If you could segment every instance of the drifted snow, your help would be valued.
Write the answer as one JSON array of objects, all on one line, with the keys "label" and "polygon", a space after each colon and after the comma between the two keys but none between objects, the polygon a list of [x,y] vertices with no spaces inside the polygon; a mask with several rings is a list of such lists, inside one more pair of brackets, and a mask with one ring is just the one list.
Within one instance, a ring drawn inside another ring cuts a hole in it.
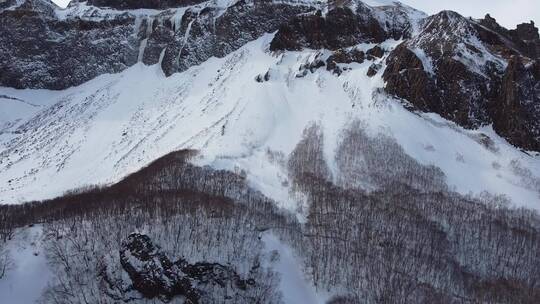
[{"label": "drifted snow", "polygon": [[42,229],[39,225],[34,227],[17,230],[16,236],[6,244],[6,248],[13,264],[0,281],[0,302],[13,304],[24,303],[37,303],[50,280],[52,273],[48,266],[46,257],[42,247]]},{"label": "drifted snow", "polygon": [[[478,194],[484,191],[509,196],[516,205],[540,209],[539,192],[533,187],[524,185],[523,179],[511,165],[517,163],[530,170],[533,177],[540,177],[540,157],[527,155],[512,147],[488,129],[475,131],[465,130],[435,115],[410,113],[394,100],[374,96],[374,92],[384,85],[380,73],[371,79],[365,75],[372,61],[350,65],[351,69],[338,77],[322,68],[301,78],[296,77],[301,65],[315,57],[317,51],[291,52],[278,55],[266,52],[272,35],[267,35],[222,58],[212,58],[199,66],[166,78],[158,66],[145,66],[140,63],[119,74],[101,76],[80,86],[57,92],[0,88],[0,94],[22,99],[29,103],[44,105],[37,109],[21,110],[19,121],[0,135],[0,203],[13,204],[35,199],[51,198],[71,189],[87,185],[112,183],[171,151],[188,148],[201,150],[197,164],[245,171],[251,184],[286,208],[296,210],[298,203],[289,193],[288,176],[283,159],[269,158],[270,154],[287,156],[299,141],[305,128],[314,122],[320,124],[325,138],[324,152],[331,170],[335,170],[334,157],[341,130],[353,120],[363,120],[369,134],[384,133],[393,136],[406,152],[423,164],[435,164],[447,175],[448,184],[463,194]],[[477,139],[480,133],[485,133],[493,139],[497,149],[487,149]],[[269,81],[261,83],[255,81],[255,76],[267,73],[271,76]],[[398,42],[389,40],[383,47],[393,48]],[[0,111],[8,111],[7,103],[1,102]]]},{"label": "drifted snow", "polygon": [[296,257],[292,249],[285,245],[274,235],[270,233],[266,233],[262,236],[262,240],[265,245],[265,250],[271,254],[277,252],[277,260],[269,262],[268,266],[272,267],[280,276],[280,281],[279,288],[282,294],[284,303],[299,304],[325,304],[330,295],[318,292],[306,277],[301,267],[301,259]]}]

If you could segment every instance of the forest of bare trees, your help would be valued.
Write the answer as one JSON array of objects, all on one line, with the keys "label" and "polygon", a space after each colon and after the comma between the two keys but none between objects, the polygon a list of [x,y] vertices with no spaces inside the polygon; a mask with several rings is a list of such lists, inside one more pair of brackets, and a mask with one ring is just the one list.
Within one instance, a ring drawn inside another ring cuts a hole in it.
[{"label": "forest of bare trees", "polygon": [[[335,295],[328,303],[534,303],[540,298],[540,218],[535,211],[510,208],[506,198],[485,193],[477,197],[460,195],[447,188],[444,174],[436,167],[422,165],[406,154],[392,138],[382,135],[375,137],[368,136],[359,121],[344,130],[335,158],[329,161],[323,154],[324,134],[316,124],[309,127],[291,155],[269,154],[289,172],[291,197],[304,197],[306,201],[306,222],[299,222],[292,212],[278,209],[273,201],[248,186],[245,175],[192,165],[189,161],[196,151],[182,151],[169,154],[112,186],[81,189],[54,200],[0,207],[0,277],[10,264],[8,254],[2,249],[16,233],[28,225],[42,225],[44,234],[44,251],[54,276],[42,298],[43,303],[158,303],[171,301],[169,297],[149,296],[139,289],[121,261],[126,239],[134,233],[143,235],[159,248],[159,255],[168,258],[149,265],[170,265],[169,260],[192,264],[211,263],[219,266],[221,273],[233,273],[237,280],[252,283],[241,285],[213,280],[189,281],[202,303],[282,303],[278,274],[262,260],[267,259],[261,234],[269,230],[298,253],[302,268],[317,289]],[[179,292],[178,299],[187,299]]]},{"label": "forest of bare trees", "polygon": [[382,135],[374,138],[367,136],[358,123],[354,123],[344,133],[335,159],[339,176],[329,178],[322,154],[323,138],[319,132],[307,131],[288,163],[295,185],[309,196],[309,212],[301,243],[292,243],[306,253],[305,264],[318,288],[332,290],[337,288],[348,291],[345,300],[355,303],[459,303],[463,302],[508,303],[535,303],[540,297],[540,222],[537,212],[523,209],[508,209],[506,198],[484,194],[480,197],[465,197],[447,189],[442,172],[434,167],[420,165],[405,153],[392,139]]}]

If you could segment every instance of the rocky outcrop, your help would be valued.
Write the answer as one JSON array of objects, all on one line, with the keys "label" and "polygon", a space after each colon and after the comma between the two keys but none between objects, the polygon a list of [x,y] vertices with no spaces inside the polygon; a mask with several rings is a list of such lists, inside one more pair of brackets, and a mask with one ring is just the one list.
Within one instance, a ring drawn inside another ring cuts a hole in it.
[{"label": "rocky outcrop", "polygon": [[[147,65],[160,64],[166,76],[201,63],[214,56],[222,57],[264,34],[279,30],[271,44],[271,50],[298,50],[302,48],[324,48],[335,50],[365,42],[381,42],[388,38],[407,36],[411,27],[411,20],[407,17],[413,10],[403,6],[396,6],[376,9],[359,2],[330,3],[331,9],[323,15],[317,6],[258,0],[241,0],[222,7],[218,3],[184,0],[155,1],[151,0],[126,0],[120,1],[96,0],[72,2],[66,10],[61,10],[48,0],[26,0],[20,7],[0,11],[0,85],[21,88],[62,89],[80,84],[102,74],[119,72],[140,61]],[[135,13],[130,10],[140,8],[153,10]]]},{"label": "rocky outcrop", "polygon": [[387,83],[386,90],[391,94],[396,95],[409,101],[421,109],[428,110],[434,93],[429,85],[430,81],[429,75],[424,69],[422,61],[405,45],[401,44],[393,51],[387,60],[387,65],[383,77]]},{"label": "rocky outcrop", "polygon": [[367,51],[366,53],[369,57],[371,59],[377,58],[381,58],[383,57],[385,53],[383,49],[379,46],[375,46]]},{"label": "rocky outcrop", "polygon": [[312,14],[298,16],[294,17],[288,22],[281,26],[270,46],[270,50],[274,51],[279,50],[300,50],[304,48],[319,49],[327,49],[334,50],[355,45],[361,42],[381,42],[387,39],[388,35],[381,26],[379,22],[370,14],[368,9],[360,3],[356,12],[347,7],[336,7],[330,10],[323,16],[322,12],[318,11]]},{"label": "rocky outcrop", "polygon": [[537,62],[523,54],[534,55],[526,46],[538,39],[538,32],[532,33],[530,26],[521,26],[519,31],[508,31],[499,26],[496,21],[488,16],[479,22],[467,19],[454,12],[445,11],[426,19],[422,28],[418,35],[396,47],[387,58],[387,67],[383,76],[386,82],[386,92],[405,99],[418,109],[427,112],[434,112],[467,128],[476,128],[484,125],[493,124],[494,129],[511,143],[525,149],[538,150],[540,143],[538,135],[540,117],[538,97],[538,78],[534,78]]},{"label": "rocky outcrop", "polygon": [[[190,67],[201,63],[212,57],[222,57],[236,50],[247,43],[256,39],[264,34],[276,31],[280,25],[294,16],[314,10],[312,7],[299,5],[292,6],[287,4],[261,0],[241,0],[233,4],[224,11],[220,8],[207,7],[201,10],[188,10],[182,19],[180,30],[175,32],[170,29],[159,29],[163,32],[168,31],[165,35],[169,41],[164,49],[164,56],[161,66],[166,75],[185,70]],[[148,41],[152,46],[155,42],[153,33]],[[145,52],[145,63],[156,63],[149,61]]]},{"label": "rocky outcrop", "polygon": [[[328,58],[303,69],[299,76],[323,66],[337,75],[342,74],[343,64],[368,60],[378,61],[386,56],[387,67],[383,75],[388,93],[404,99],[419,110],[436,113],[467,128],[475,128],[489,124],[510,142],[522,148],[538,150],[538,79],[536,70],[540,59],[540,36],[533,22],[521,24],[511,31],[502,27],[489,14],[482,20],[467,19],[455,12],[445,11],[427,18],[420,12],[401,4],[371,7],[360,1],[330,1],[324,6],[314,3],[290,3],[286,1],[242,0],[226,4],[193,0],[125,0],[121,1],[95,0],[73,2],[67,10],[61,10],[48,0],[26,0],[20,5],[10,0],[3,3],[0,9],[0,85],[18,88],[63,89],[80,84],[102,74],[119,72],[139,62],[149,65],[158,64],[166,76],[185,70],[212,57],[223,57],[266,33],[277,32],[268,47],[272,51],[298,51],[306,48],[332,50],[333,54]],[[377,46],[364,53],[347,51],[361,43],[380,43],[387,40],[404,38],[404,42],[393,50]],[[381,67],[375,61],[368,72],[369,76],[375,76]],[[151,9],[134,12],[138,8]]]},{"label": "rocky outcrop", "polygon": [[[508,30],[498,24],[496,20],[488,14],[478,22],[480,25],[496,33],[512,43],[512,47],[518,50],[521,54],[531,58],[540,58],[540,37],[538,31],[533,21],[517,25],[516,29]],[[487,41],[484,38],[483,40],[493,45],[493,41]]]},{"label": "rocky outcrop", "polygon": [[355,62],[360,64],[364,62],[365,58],[365,52],[355,49],[349,50],[345,50],[341,49],[338,50],[328,57],[326,64],[327,70],[339,75],[342,73],[342,69],[337,65],[341,63],[344,64],[349,64]]},{"label": "rocky outcrop", "polygon": [[171,262],[167,256],[158,250],[152,243],[148,236],[134,233],[128,236],[127,240],[123,243],[120,252],[120,260],[123,268],[129,276],[132,282],[134,288],[147,298],[154,298],[158,297],[165,301],[170,301],[172,297],[179,295],[185,296],[191,303],[197,303],[200,296],[196,289],[191,286],[191,282],[188,277],[183,274],[179,266],[175,263]]},{"label": "rocky outcrop", "polygon": [[138,43],[137,38],[133,33],[135,18],[126,14],[110,19],[95,21],[78,18],[59,20],[55,14],[55,7],[45,0],[28,0],[17,9],[0,11],[0,85],[18,88],[37,88],[60,89],[80,84],[102,74],[118,72],[136,63]]},{"label": "rocky outcrop", "polygon": [[[154,12],[150,11],[147,15],[136,15],[127,10],[103,10],[98,7],[77,6],[82,3],[74,3],[65,11],[61,11],[47,0],[27,0],[24,4],[12,10],[0,10],[0,85],[18,88],[35,88],[62,89],[80,84],[102,74],[119,72],[140,61],[148,65],[159,64],[167,76],[203,62],[213,56],[222,57],[266,33],[276,31],[280,25],[298,14],[313,11],[312,7],[259,0],[240,0],[225,8],[208,3],[180,10],[171,9]],[[102,6],[111,6],[116,9],[153,8],[153,4],[159,4],[156,8],[190,5],[196,1],[93,1],[86,3]]]},{"label": "rocky outcrop", "polygon": [[366,75],[369,77],[373,77],[374,76],[378,73],[382,66],[383,65],[379,64],[373,63],[369,68]]},{"label": "rocky outcrop", "polygon": [[186,260],[182,259],[173,262],[156,246],[152,242],[148,236],[132,232],[122,244],[120,252],[120,260],[122,267],[131,280],[133,288],[149,299],[159,298],[161,301],[168,302],[174,298],[180,296],[186,299],[187,303],[195,304],[200,302],[202,291],[199,289],[200,285],[210,284],[224,287],[228,285],[238,289],[244,290],[255,283],[252,279],[244,280],[232,269],[222,264],[201,262],[190,265]]},{"label": "rocky outcrop", "polygon": [[359,43],[378,43],[390,38],[396,39],[405,38],[410,38],[413,30],[417,25],[419,19],[423,18],[425,14],[397,2],[390,5],[375,7],[371,7],[360,1],[347,0],[343,1],[328,1],[328,9],[324,12],[319,10],[310,14],[298,15],[289,20],[281,26],[270,46],[270,50],[274,51],[281,50],[300,50],[304,48],[336,50],[342,48],[353,46]]},{"label": "rocky outcrop", "polygon": [[205,1],[203,0],[124,0],[120,1],[116,0],[89,0],[85,2],[90,5],[101,7],[108,7],[116,9],[142,9],[140,8],[149,9],[163,9],[170,8],[179,7],[197,4]]},{"label": "rocky outcrop", "polygon": [[524,148],[530,150],[540,151],[540,62],[536,61],[525,65],[522,58],[515,56],[510,59],[502,81],[500,93],[493,108],[493,127],[496,132],[509,140],[516,145]]}]

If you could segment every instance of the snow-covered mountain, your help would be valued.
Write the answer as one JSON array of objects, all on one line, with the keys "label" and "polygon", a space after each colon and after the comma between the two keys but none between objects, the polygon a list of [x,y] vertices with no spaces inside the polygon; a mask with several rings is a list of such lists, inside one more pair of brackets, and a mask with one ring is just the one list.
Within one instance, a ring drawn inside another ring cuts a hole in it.
[{"label": "snow-covered mountain", "polygon": [[[339,77],[324,68],[310,71],[310,65],[326,61],[332,52],[316,50],[272,54],[267,50],[274,35],[268,34],[221,59],[213,58],[185,72],[166,77],[158,66],[138,64],[118,74],[103,75],[80,86],[57,92],[45,91],[1,89],[6,105],[25,107],[19,116],[4,121],[1,184],[2,201],[7,204],[54,197],[69,190],[85,186],[115,182],[169,152],[182,149],[196,149],[202,152],[202,163],[232,170],[237,167],[246,171],[251,181],[271,197],[283,193],[279,200],[286,205],[290,198],[281,186],[288,174],[271,163],[268,152],[272,151],[289,155],[300,140],[304,130],[314,123],[319,124],[325,135],[325,158],[333,165],[343,130],[354,121],[361,121],[373,136],[381,133],[396,139],[407,153],[422,163],[438,166],[445,173],[449,185],[464,194],[487,192],[507,195],[519,206],[538,207],[540,199],[534,180],[540,176],[540,161],[537,156],[525,154],[504,141],[488,126],[478,130],[466,130],[433,114],[424,114],[408,111],[403,104],[383,93],[382,71],[373,77],[366,76],[372,64],[384,65],[384,57],[342,66],[348,68]],[[383,44],[383,48],[392,48],[400,42],[391,40]],[[356,48],[367,51],[375,44],[358,44]]]},{"label": "snow-covered mountain", "polygon": [[[240,203],[231,208],[254,219],[233,218],[248,226],[242,250],[255,246],[242,260],[218,255],[230,250],[217,233],[214,246],[200,244],[191,234],[182,239],[205,253],[169,247],[167,224],[150,221],[111,229],[126,239],[99,244],[109,251],[121,250],[96,262],[104,267],[80,270],[99,273],[100,281],[85,283],[90,293],[107,291],[99,298],[103,303],[157,298],[166,303],[180,294],[195,302],[225,296],[189,271],[205,272],[207,276],[217,276],[237,293],[230,303],[253,296],[251,290],[280,290],[286,303],[310,303],[338,297],[327,303],[388,302],[432,302],[440,292],[442,302],[494,299],[499,281],[505,287],[500,296],[512,303],[512,293],[532,295],[525,302],[538,295],[539,258],[533,254],[540,246],[540,130],[540,38],[533,22],[520,25],[514,30],[503,29],[491,16],[475,21],[448,10],[431,16],[395,1],[288,1],[266,0],[215,1],[74,1],[64,10],[45,0],[10,0],[0,3],[0,117],[0,204],[17,205],[0,210],[9,233],[22,224],[48,223],[23,233],[38,233],[43,251],[58,246],[72,250],[63,240],[46,238],[50,233],[71,234],[49,223],[69,226],[70,211],[55,213],[56,208],[72,202],[122,202],[152,199],[152,203],[171,200],[129,191],[162,189],[158,181],[172,179],[166,191],[183,191],[178,201],[186,200],[198,206],[205,194]],[[295,281],[303,294],[274,281],[272,271],[253,272],[256,288],[244,290],[240,277],[259,262],[279,271],[286,282]],[[180,175],[161,173],[172,152],[197,151]],[[12,216],[28,202],[69,195],[46,203],[50,211]],[[356,251],[334,263],[309,253],[324,245],[323,257],[338,247]],[[397,265],[390,247],[411,250],[411,264]],[[157,283],[138,282],[144,269],[162,269]],[[420,265],[424,253],[434,262],[420,274],[401,276]],[[373,275],[382,271],[363,266],[384,263],[388,281],[375,283]],[[202,203],[203,223],[211,222],[216,211]],[[272,231],[272,227],[289,225],[303,234]],[[174,215],[175,219],[196,230],[188,215]],[[68,272],[53,271],[57,279],[77,280]],[[341,267],[347,261],[363,271],[353,274]],[[285,258],[277,264],[271,258],[271,250],[280,252]],[[115,222],[100,215],[101,231]],[[144,231],[164,248],[165,254],[154,248]],[[216,187],[215,191],[191,181],[201,179]],[[86,251],[77,258],[95,259],[95,251]],[[191,281],[192,292],[179,277],[180,271]],[[414,292],[400,285],[386,290],[398,282],[409,282]],[[280,303],[276,296],[267,296],[262,303]],[[227,173],[240,186],[218,177]],[[93,226],[91,212],[81,225]],[[49,289],[47,300],[55,299],[55,289]],[[216,261],[214,266],[193,263],[203,261]],[[135,188],[118,188],[123,183],[133,183]],[[64,303],[83,301],[75,295]],[[144,256],[132,246],[148,249]],[[312,236],[326,234],[326,242]],[[119,223],[131,220],[118,214]],[[365,250],[362,241],[376,247]],[[434,249],[428,254],[419,249],[424,247]],[[117,188],[128,197],[119,199]],[[76,230],[72,239],[84,237]],[[401,297],[409,292],[416,300]],[[214,227],[233,225],[226,221]],[[509,251],[519,245],[520,252]],[[197,193],[187,197],[185,191]]]},{"label": "snow-covered mountain", "polygon": [[[381,132],[396,139],[406,152],[422,163],[435,165],[443,170],[450,186],[463,193],[487,191],[507,195],[519,206],[540,207],[537,179],[540,175],[539,158],[532,153],[526,154],[508,144],[495,133],[499,124],[491,125],[489,91],[497,89],[495,80],[485,81],[492,65],[495,73],[503,74],[509,63],[478,37],[476,28],[497,35],[478,23],[448,11],[431,17],[400,4],[371,7],[360,2],[330,3],[303,3],[243,2],[227,3],[207,2],[193,6],[161,10],[146,8],[144,3],[133,2],[134,10],[120,11],[92,6],[92,2],[73,3],[65,10],[40,10],[35,1],[22,3],[33,8],[10,7],[2,12],[6,15],[22,12],[35,14],[49,23],[61,23],[77,35],[77,41],[115,46],[105,49],[74,51],[79,61],[99,60],[100,71],[73,63],[67,57],[55,55],[55,48],[70,48],[71,31],[53,46],[45,45],[45,55],[3,52],[3,56],[14,58],[4,62],[3,70],[9,70],[13,64],[36,73],[26,75],[29,82],[20,85],[55,88],[43,74],[56,82],[78,75],[72,68],[98,73],[118,71],[113,67],[108,71],[103,60],[118,65],[116,47],[137,53],[140,61],[119,73],[102,75],[83,84],[60,91],[1,88],[3,113],[1,143],[0,200],[4,203],[15,203],[57,196],[68,190],[84,186],[114,182],[171,151],[188,148],[202,150],[205,163],[246,170],[259,187],[270,187],[268,195],[272,196],[286,174],[275,168],[269,172],[260,172],[256,167],[272,168],[266,155],[268,150],[289,154],[305,129],[312,123],[320,124],[325,132],[325,156],[332,164],[342,131],[351,121],[360,120],[375,134]],[[526,115],[513,130],[527,147],[534,147],[538,138],[534,137],[538,128],[538,80],[524,90],[533,91],[530,101],[520,100],[516,110]],[[212,21],[236,25],[238,21],[260,26],[269,22],[267,29],[222,32],[217,28],[207,31],[197,27]],[[274,6],[292,15],[305,11],[282,25],[276,33],[262,34],[288,18],[285,13],[277,17],[258,6]],[[384,93],[386,80],[388,90],[424,111],[433,111],[443,117],[407,111],[408,105]],[[168,76],[173,71],[164,61],[175,48],[177,65],[188,69]],[[131,27],[123,43],[113,33],[125,27]],[[69,28],[74,23],[89,22],[83,31]],[[161,30],[170,36],[168,44],[160,45]],[[41,69],[17,61],[34,59]],[[46,61],[48,56],[57,56],[58,68]],[[450,119],[461,125],[480,129],[466,130],[442,118]],[[208,16],[192,15],[202,10],[214,12]],[[29,25],[19,26],[15,31],[24,34]],[[8,73],[7,81],[23,80]],[[87,79],[85,75],[72,80],[77,84]],[[68,69],[55,77],[56,68]],[[104,42],[93,35],[107,36]],[[249,36],[242,40],[232,36]],[[360,55],[348,56],[353,50]],[[11,40],[21,48],[19,40]],[[516,51],[513,44],[507,51]],[[177,50],[178,39],[183,45]]]}]

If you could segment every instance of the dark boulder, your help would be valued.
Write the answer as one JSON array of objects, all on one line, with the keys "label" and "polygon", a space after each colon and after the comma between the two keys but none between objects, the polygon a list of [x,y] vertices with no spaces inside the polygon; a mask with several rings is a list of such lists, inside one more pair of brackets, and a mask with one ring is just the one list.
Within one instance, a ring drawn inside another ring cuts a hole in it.
[{"label": "dark boulder", "polygon": [[168,302],[175,296],[181,295],[187,298],[192,303],[198,303],[199,297],[199,291],[192,286],[189,277],[184,274],[178,264],[170,261],[166,255],[161,252],[153,244],[148,236],[135,233],[128,236],[127,240],[123,243],[120,252],[120,261],[124,270],[128,273],[134,288],[147,298],[159,298],[164,301]]},{"label": "dark boulder", "polygon": [[367,72],[367,76],[370,77],[372,77],[376,75],[379,71],[382,66],[381,64],[373,63],[369,68]]},{"label": "dark boulder", "polygon": [[[245,290],[256,283],[253,279],[242,279],[232,268],[216,263],[200,262],[190,265],[184,258],[173,262],[161,251],[159,247],[155,246],[147,235],[132,232],[122,244],[120,252],[120,260],[122,267],[128,275],[132,283],[133,288],[139,292],[146,298],[151,299],[158,298],[162,301],[167,302],[171,301],[174,297],[181,296],[189,303],[195,304],[200,303],[203,292],[200,286],[211,284],[224,288],[228,286],[232,286],[240,290]],[[105,282],[112,282],[112,280],[105,278]]]},{"label": "dark boulder", "polygon": [[366,54],[368,55],[368,59],[373,60],[371,59],[377,58],[381,58],[383,57],[385,53],[383,49],[379,46],[375,46],[367,51]]},{"label": "dark boulder", "polygon": [[326,61],[326,69],[338,75],[342,74],[342,69],[337,64],[349,64],[355,62],[360,64],[364,62],[365,58],[365,53],[355,48],[351,49],[353,50],[348,50],[340,49],[336,51],[331,55],[330,55]]}]

